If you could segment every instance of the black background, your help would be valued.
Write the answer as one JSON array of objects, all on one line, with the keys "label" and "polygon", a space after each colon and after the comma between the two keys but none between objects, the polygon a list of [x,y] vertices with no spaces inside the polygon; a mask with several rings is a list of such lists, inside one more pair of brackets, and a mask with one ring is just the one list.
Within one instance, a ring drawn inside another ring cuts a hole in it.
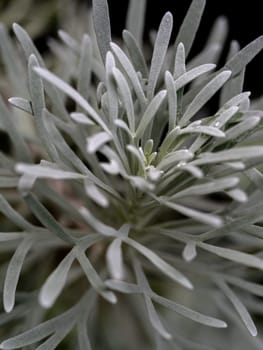
[{"label": "black background", "polygon": [[[263,34],[263,1],[261,0],[256,1],[250,0],[243,1],[219,0],[207,0],[206,6],[199,30],[191,54],[193,56],[200,51],[216,18],[223,15],[228,19],[229,27],[229,34],[227,44],[234,39],[238,41],[242,48],[257,37]],[[176,33],[180,26],[190,4],[192,0],[148,0],[146,15],[146,21],[145,40],[150,29],[157,29],[162,17],[166,11],[172,12],[174,19],[174,32]],[[261,53],[248,65],[244,89],[252,92],[252,97],[255,97],[263,93],[263,53]],[[108,0],[112,25],[112,31],[115,36],[120,36],[122,30],[125,26],[125,15],[127,8],[128,0]]]}]

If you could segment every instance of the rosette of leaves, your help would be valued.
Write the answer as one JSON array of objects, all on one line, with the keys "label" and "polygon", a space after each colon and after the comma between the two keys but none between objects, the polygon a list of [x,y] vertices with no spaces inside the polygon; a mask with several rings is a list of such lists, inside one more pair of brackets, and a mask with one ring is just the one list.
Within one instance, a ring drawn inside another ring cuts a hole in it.
[{"label": "rosette of leaves", "polygon": [[[0,323],[8,329],[10,336],[0,344],[1,349],[55,349],[66,338],[65,348],[143,349],[262,349],[262,339],[251,316],[258,316],[258,325],[262,324],[262,247],[263,230],[262,226],[263,150],[261,143],[262,112],[250,108],[249,92],[242,92],[245,67],[263,47],[263,37],[258,38],[240,51],[236,42],[232,42],[226,64],[220,69],[215,68],[227,33],[223,18],[216,23],[203,51],[191,61],[187,60],[205,5],[205,0],[194,0],[173,44],[169,43],[174,22],[171,13],[166,13],[155,36],[151,61],[147,62],[141,49],[145,1],[130,0],[122,47],[112,42],[107,0],[96,0],[93,4],[93,19],[96,36],[84,34],[81,44],[63,31],[64,52],[76,63],[62,78],[47,70],[44,62],[27,33],[17,24],[13,28],[28,63],[27,74],[18,75],[19,60],[12,60],[10,39],[6,36],[6,46],[2,48],[9,76],[29,88],[22,96],[9,98],[11,109],[1,102],[1,127],[11,140],[12,148],[9,154],[0,153],[2,194],[0,198],[0,206],[6,230],[0,233],[2,260],[1,268],[4,312],[0,316]],[[33,126],[31,133],[21,133],[14,122],[12,107],[28,114]],[[208,101],[219,92],[219,109],[215,112],[207,112]]]}]

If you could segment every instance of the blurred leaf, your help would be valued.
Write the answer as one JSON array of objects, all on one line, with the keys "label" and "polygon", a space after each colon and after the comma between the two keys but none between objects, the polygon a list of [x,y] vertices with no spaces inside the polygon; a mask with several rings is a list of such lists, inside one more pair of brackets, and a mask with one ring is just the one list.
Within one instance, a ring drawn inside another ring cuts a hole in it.
[{"label": "blurred leaf", "polygon": [[97,37],[97,41],[103,61],[105,62],[106,58],[106,55],[110,48],[111,36],[111,29],[108,4],[106,0],[93,0],[93,19],[96,36]]},{"label": "blurred leaf", "polygon": [[219,247],[202,242],[197,242],[197,245],[203,249],[212,253],[218,256],[238,263],[244,265],[262,270],[263,268],[263,260],[254,255],[241,252],[232,249]]}]

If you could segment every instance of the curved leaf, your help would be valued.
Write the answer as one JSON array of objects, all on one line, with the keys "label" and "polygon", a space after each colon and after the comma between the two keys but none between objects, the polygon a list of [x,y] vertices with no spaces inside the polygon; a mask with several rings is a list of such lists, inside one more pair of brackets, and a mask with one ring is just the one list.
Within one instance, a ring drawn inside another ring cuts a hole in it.
[{"label": "curved leaf", "polygon": [[43,285],[40,292],[39,297],[39,302],[43,307],[48,308],[52,306],[57,298],[61,292],[66,282],[67,276],[75,257],[72,249],[59,264],[55,270],[51,273]]}]

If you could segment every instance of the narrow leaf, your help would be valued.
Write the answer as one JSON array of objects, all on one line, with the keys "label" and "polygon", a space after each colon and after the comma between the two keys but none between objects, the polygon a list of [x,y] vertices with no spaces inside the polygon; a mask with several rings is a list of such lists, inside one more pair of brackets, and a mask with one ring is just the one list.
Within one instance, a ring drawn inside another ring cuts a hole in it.
[{"label": "narrow leaf", "polygon": [[237,177],[226,177],[228,178],[224,178],[216,179],[210,182],[207,182],[203,184],[191,186],[177,193],[171,197],[171,200],[186,196],[205,195],[225,190],[236,186],[239,182],[239,178]]},{"label": "narrow leaf", "polygon": [[82,113],[74,112],[70,114],[71,118],[76,122],[80,124],[89,125],[89,126],[91,125],[95,125],[93,121],[88,117],[84,114]]},{"label": "narrow leaf", "polygon": [[118,87],[118,92],[121,98],[121,100],[125,109],[127,114],[127,118],[129,125],[129,126],[131,133],[135,133],[135,123],[134,106],[131,91],[127,82],[125,78],[121,72],[117,68],[113,68],[112,72]]},{"label": "narrow leaf", "polygon": [[79,350],[92,350],[87,330],[87,325],[85,321],[82,320],[78,322],[77,329],[77,334],[78,340]]},{"label": "narrow leaf", "polygon": [[216,282],[217,283],[224,293],[225,295],[230,301],[238,313],[249,332],[252,336],[256,336],[257,334],[257,330],[255,325],[247,309],[241,301],[234,292],[230,289],[228,285],[221,280]]},{"label": "narrow leaf", "polygon": [[232,276],[224,276],[225,279],[228,283],[238,287],[250,293],[258,296],[263,297],[263,285],[257,283],[246,281],[238,277]]},{"label": "narrow leaf", "polygon": [[35,227],[23,218],[25,217],[22,216],[17,212],[13,209],[4,197],[4,196],[0,194],[0,212],[5,215],[8,219],[20,228],[26,231],[32,231],[34,228]]},{"label": "narrow leaf", "polygon": [[193,0],[191,5],[180,28],[179,32],[176,38],[175,44],[175,48],[177,47],[179,43],[183,43],[185,46],[186,57],[188,56],[198,29],[200,22],[204,9],[206,1],[204,0]]},{"label": "narrow leaf", "polygon": [[216,116],[216,117],[214,120],[211,124],[213,126],[218,127],[216,128],[221,128],[226,125],[229,120],[235,115],[238,110],[238,107],[236,106],[230,106],[225,109],[221,109]]},{"label": "narrow leaf", "polygon": [[199,179],[203,178],[204,176],[204,175],[203,171],[199,168],[190,164],[187,164],[182,167],[182,170],[186,171],[196,178]]},{"label": "narrow leaf", "polygon": [[[141,72],[143,78],[144,77],[148,77],[148,68],[142,51],[139,46],[139,44],[136,40],[134,36],[129,31],[125,30],[124,30],[122,35],[123,39],[124,42],[128,50],[129,55],[131,59],[136,70],[136,71]],[[138,23],[136,20],[136,24]],[[142,2],[141,0],[140,3]]]},{"label": "narrow leaf", "polygon": [[180,77],[184,75],[186,72],[186,66],[185,59],[186,61],[185,52],[185,48],[183,43],[181,42],[180,42],[177,47],[176,50],[175,59],[173,76],[175,80]]},{"label": "narrow leaf", "polygon": [[252,118],[248,118],[234,126],[226,131],[226,137],[224,141],[234,140],[236,139],[247,132],[251,130],[257,126],[261,120],[261,118],[259,117],[250,117]]},{"label": "narrow leaf", "polygon": [[183,126],[197,113],[214,94],[220,89],[229,78],[232,72],[228,71],[223,71],[214,78],[200,91],[189,105],[183,115],[180,121],[180,125]]},{"label": "narrow leaf", "polygon": [[[171,131],[167,133],[167,135],[164,139],[161,146],[159,151],[158,158],[162,159],[165,154],[167,153],[174,142],[179,135],[180,131],[180,127],[176,126]],[[168,93],[169,95],[169,92]],[[169,100],[169,97],[168,98]]]},{"label": "narrow leaf", "polygon": [[200,158],[193,161],[192,164],[197,165],[209,164],[225,162],[236,161],[244,160],[252,158],[258,158],[263,156],[263,147],[259,146],[249,146],[245,147],[238,147],[231,149],[228,150],[209,153],[203,153],[201,157]]},{"label": "narrow leaf", "polygon": [[4,350],[9,350],[21,348],[28,345],[35,343],[39,341],[53,333],[54,331],[68,327],[69,324],[72,324],[72,310],[70,310],[50,320],[44,322],[31,329],[11,338],[6,340],[0,344],[0,348]]},{"label": "narrow leaf", "polygon": [[[226,83],[222,89],[220,96],[220,105],[221,105],[231,98],[239,94],[243,91],[243,87],[245,74],[245,68],[242,69],[233,79],[233,77]],[[238,42],[234,40],[234,41],[231,42],[227,60],[231,59],[239,50],[239,46]]]},{"label": "narrow leaf", "polygon": [[28,34],[21,26],[16,23],[14,23],[13,26],[13,30],[22,47],[24,52],[27,59],[29,58],[29,56],[33,54],[37,59],[37,60],[42,67],[46,66],[45,65],[43,60],[40,54],[29,35]]},{"label": "narrow leaf", "polygon": [[212,126],[198,125],[189,125],[188,127],[181,129],[179,134],[181,135],[191,133],[198,133],[206,135],[220,138],[224,138],[225,141],[225,133],[220,130],[219,129]]},{"label": "narrow leaf", "polygon": [[111,43],[111,48],[117,58],[125,73],[127,74],[137,96],[141,106],[144,109],[146,105],[147,101],[144,93],[143,88],[140,82],[137,74],[132,64],[125,53],[121,49],[120,47],[113,43]]},{"label": "narrow leaf", "polygon": [[147,310],[151,323],[153,327],[163,338],[168,340],[172,338],[171,334],[165,329],[153,304],[150,297],[146,296],[145,297],[145,301]]},{"label": "narrow leaf", "polygon": [[3,291],[3,300],[4,308],[6,312],[11,312],[14,306],[15,302],[15,295],[18,282],[24,260],[32,245],[32,241],[26,238],[19,245],[11,259],[8,266],[5,279]]},{"label": "narrow leaf", "polygon": [[121,119],[116,119],[114,122],[115,125],[124,131],[125,131],[125,133],[131,138],[129,139],[133,139],[134,138],[134,134],[132,134],[130,129],[125,121]]},{"label": "narrow leaf", "polygon": [[139,285],[143,291],[145,291],[143,294],[149,319],[152,326],[160,335],[162,337],[165,339],[171,339],[171,335],[164,327],[154,306],[150,296],[148,295],[151,290],[151,289],[148,282],[146,277],[139,263],[140,262],[134,261],[134,266],[137,280]]},{"label": "narrow leaf", "polygon": [[62,180],[69,179],[83,179],[87,177],[83,175],[78,173],[71,172],[64,170],[57,168],[59,167],[53,166],[46,166],[41,164],[37,165],[26,164],[22,163],[18,163],[15,168],[15,169],[18,173],[25,174],[33,176],[37,178],[46,178]]},{"label": "narrow leaf", "polygon": [[[29,59],[30,55],[34,55],[36,57],[37,61],[41,67],[45,68],[45,64],[40,54],[29,35],[28,34],[22,27],[15,23],[14,25],[13,23],[13,29],[23,49],[26,59]],[[69,119],[68,118],[67,115],[67,111],[65,107],[62,99],[57,90],[55,89],[50,85],[51,86],[46,86],[46,90],[54,105],[60,113],[61,117],[65,120]]]},{"label": "narrow leaf", "polygon": [[107,52],[105,65],[106,71],[106,77],[107,97],[107,102],[108,116],[109,120],[112,124],[114,120],[118,118],[118,99],[116,91],[116,87],[112,78],[113,78],[112,71],[115,66],[116,66],[115,61],[115,60],[113,55],[111,51]]},{"label": "narrow leaf", "polygon": [[109,246],[107,250],[106,256],[107,264],[110,274],[113,279],[119,280],[123,278],[124,274],[124,270],[122,252],[121,246],[123,241],[119,238],[115,238]]},{"label": "narrow leaf", "polygon": [[50,308],[54,303],[57,298],[60,294],[66,282],[67,276],[75,257],[72,249],[59,264],[53,272],[49,276],[42,286],[39,296],[39,301],[42,307],[46,308]]},{"label": "narrow leaf", "polygon": [[[235,114],[238,110],[238,106],[233,106],[226,109],[221,109],[215,117],[213,121],[212,121],[210,125],[214,127],[219,129],[224,127],[227,123]],[[208,137],[209,136],[200,135],[194,142],[189,149],[193,152],[195,152],[202,147],[205,143]]]},{"label": "narrow leaf", "polygon": [[32,106],[33,114],[35,118],[35,123],[38,135],[42,143],[51,159],[52,160],[57,161],[58,159],[57,153],[52,143],[50,142],[45,122],[45,116],[44,112],[45,108],[45,103],[44,88],[42,80],[40,76],[36,73],[34,69],[39,66],[37,59],[34,55],[30,55],[28,63],[29,79],[29,88],[30,94],[32,101]]},{"label": "narrow leaf", "polygon": [[249,92],[243,92],[233,97],[225,103],[219,111],[219,113],[231,107],[234,107],[242,105],[249,97],[252,94]]},{"label": "narrow leaf", "polygon": [[127,177],[133,186],[138,189],[144,192],[146,192],[153,191],[155,188],[154,184],[151,183],[144,179],[143,177],[139,176],[129,176]]},{"label": "narrow leaf", "polygon": [[144,174],[145,170],[145,166],[146,160],[144,155],[143,152],[139,151],[141,150],[139,149],[133,145],[128,144],[126,148],[135,158],[138,162],[140,167],[140,169]]},{"label": "narrow leaf", "polygon": [[74,251],[77,258],[84,272],[90,283],[97,291],[101,296],[111,303],[114,304],[118,301],[114,293],[108,290],[106,286],[90,262],[86,255],[81,248],[77,247]]},{"label": "narrow leaf", "polygon": [[24,233],[20,232],[0,232],[0,242],[3,242],[11,240],[15,240],[23,238],[25,235]]},{"label": "narrow leaf", "polygon": [[179,163],[177,166],[179,167],[181,161],[184,162],[193,158],[193,153],[186,149],[187,150],[182,150],[184,149],[168,153],[160,162],[158,165],[158,169],[162,169],[162,170],[170,168],[175,166],[175,164]]},{"label": "narrow leaf", "polygon": [[138,294],[142,293],[142,292],[138,285],[131,283],[126,282],[118,280],[107,280],[105,283],[108,287],[116,291],[127,294]]},{"label": "narrow leaf", "polygon": [[173,77],[171,73],[167,70],[165,73],[165,84],[167,92],[168,106],[169,118],[168,127],[168,131],[170,132],[176,127],[177,119],[177,95]]},{"label": "narrow leaf", "polygon": [[225,68],[226,69],[228,69],[232,71],[232,76],[234,77],[246,67],[246,66],[263,48],[263,36],[260,36],[245,47],[237,53],[226,63]]},{"label": "narrow leaf", "polygon": [[68,84],[62,80],[52,73],[43,68],[35,67],[34,69],[41,77],[49,82],[58,88],[70,97],[84,109],[92,118],[92,119],[106,131],[110,132],[108,128],[101,118],[88,102],[88,101],[83,98],[79,93]]},{"label": "narrow leaf", "polygon": [[188,71],[180,75],[176,78],[174,82],[176,90],[178,90],[180,89],[195,79],[204,74],[209,72],[215,68],[217,66],[213,64],[203,64]]},{"label": "narrow leaf", "polygon": [[58,35],[61,40],[74,52],[78,54],[79,54],[80,50],[80,46],[78,42],[69,34],[63,30],[58,30]]},{"label": "narrow leaf", "polygon": [[106,61],[106,55],[109,50],[110,50],[111,34],[111,28],[110,23],[109,10],[107,0],[93,0],[93,19],[94,27],[101,56],[104,62]]},{"label": "narrow leaf", "polygon": [[151,122],[155,116],[161,104],[164,100],[167,94],[166,90],[162,90],[155,96],[147,107],[147,108],[142,117],[136,131],[136,136],[138,139],[142,137],[147,127]]},{"label": "narrow leaf", "polygon": [[145,0],[130,0],[129,3],[128,11],[125,28],[126,28],[132,33],[139,44],[140,45],[142,44],[143,38],[144,22],[145,18],[146,5],[147,1]]},{"label": "narrow leaf", "polygon": [[193,289],[193,287],[190,281],[179,271],[167,263],[151,250],[144,246],[134,240],[127,237],[128,238],[122,238],[124,242],[131,246],[138,251],[150,261],[160,270],[166,275],[178,283],[185,287],[189,289]]},{"label": "narrow leaf", "polygon": [[51,232],[52,232],[58,237],[69,244],[72,245],[74,244],[74,240],[72,236],[67,232],[64,229],[54,218],[50,213],[40,202],[35,196],[29,193],[29,194],[24,197],[24,199],[28,206],[41,223]]},{"label": "narrow leaf", "polygon": [[153,97],[160,72],[162,68],[168,47],[171,35],[173,23],[173,18],[171,13],[167,12],[163,17],[160,25],[158,30],[151,62],[147,90],[147,96],[150,101]]},{"label": "narrow leaf", "polygon": [[219,247],[202,242],[197,242],[197,245],[203,249],[212,253],[218,256],[238,263],[246,266],[253,267],[258,269],[263,270],[263,260],[252,254],[249,254],[238,251],[232,249]]},{"label": "narrow leaf", "polygon": [[[0,27],[0,40],[1,62],[4,64],[7,75],[10,82],[13,90],[16,94],[20,95],[25,92],[26,73],[21,59],[20,61],[20,57],[19,53],[11,39],[8,33],[8,31],[5,25],[1,24]],[[16,79],[19,75],[20,79]],[[3,12],[2,15],[3,17]]]},{"label": "narrow leaf", "polygon": [[87,175],[96,182],[98,180],[95,176],[87,167],[74,151],[71,148],[65,140],[61,132],[57,128],[54,123],[52,119],[52,114],[48,111],[44,109],[43,113],[47,130],[49,137],[50,144],[52,144],[58,155],[58,159],[55,163],[61,164],[61,158],[63,159],[63,163],[69,167],[69,169],[76,169],[79,173]]},{"label": "narrow leaf", "polygon": [[68,328],[70,329],[66,329],[55,332],[54,334],[43,343],[36,348],[35,350],[55,350],[57,347],[62,341],[70,331],[72,327]]},{"label": "narrow leaf", "polygon": [[87,208],[83,207],[82,206],[79,210],[80,213],[86,222],[92,227],[99,233],[103,235],[103,236],[114,237],[118,236],[118,231],[116,230],[112,227],[105,224],[99,220],[94,217]]},{"label": "narrow leaf", "polygon": [[186,216],[194,219],[200,222],[216,227],[221,227],[223,223],[222,218],[217,215],[208,213],[206,213],[184,206],[180,204],[174,203],[167,200],[161,199],[159,197],[158,201],[159,201],[164,205],[179,212],[180,213]]},{"label": "narrow leaf", "polygon": [[219,328],[226,328],[227,324],[223,321],[200,313],[186,307],[173,301],[169,300],[154,293],[153,292],[152,298],[153,300],[169,309],[174,311],[181,315],[194,321],[198,323],[200,323],[210,327]]},{"label": "narrow leaf", "polygon": [[214,23],[211,31],[209,34],[209,35],[208,39],[206,43],[206,47],[208,47],[217,43],[221,46],[223,46],[227,37],[228,33],[228,22],[226,17],[222,16],[221,16],[217,18]]},{"label": "narrow leaf", "polygon": [[91,40],[88,35],[84,35],[82,41],[79,67],[78,80],[77,89],[82,96],[87,99],[89,97],[90,93],[90,86],[92,67],[92,54],[93,56],[92,44]]}]

